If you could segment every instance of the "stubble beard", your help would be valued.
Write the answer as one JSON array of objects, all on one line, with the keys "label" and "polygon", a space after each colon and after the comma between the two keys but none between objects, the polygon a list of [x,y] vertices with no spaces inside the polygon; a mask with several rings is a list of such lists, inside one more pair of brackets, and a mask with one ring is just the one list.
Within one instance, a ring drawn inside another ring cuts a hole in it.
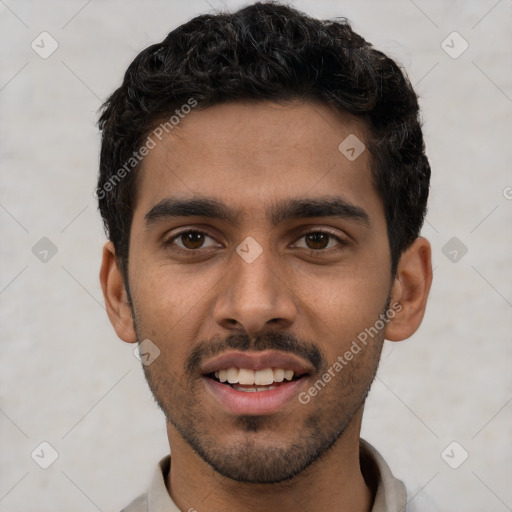
[{"label": "stubble beard", "polygon": [[[276,484],[292,479],[322,457],[341,437],[357,413],[363,406],[376,374],[384,339],[382,332],[360,353],[361,357],[355,358],[317,396],[320,405],[313,409],[316,400],[300,406],[299,411],[304,407],[311,408],[294,438],[272,444],[269,440],[272,433],[279,429],[280,422],[269,416],[241,416],[235,419],[234,426],[237,431],[244,434],[242,441],[219,447],[217,440],[208,430],[208,425],[215,425],[218,419],[207,416],[197,396],[199,388],[204,384],[198,380],[182,385],[162,364],[164,357],[148,366],[143,365],[144,374],[156,402],[166,417],[196,454],[219,474],[234,481],[255,484]],[[145,338],[139,328],[140,323],[132,305],[133,321],[139,344]],[[322,365],[323,369],[315,378],[313,383],[321,376],[327,367],[325,360]],[[293,413],[280,420],[294,422]],[[384,312],[388,310],[390,301],[389,295]]]},{"label": "stubble beard", "polygon": [[[184,386],[165,371],[157,374],[153,365],[144,367],[146,379],[156,401],[166,417],[192,449],[205,462],[221,475],[235,481],[255,484],[278,483],[290,480],[310,466],[329,450],[343,434],[356,414],[363,406],[375,376],[379,358],[374,356],[370,367],[362,379],[356,375],[362,369],[353,364],[353,371],[347,371],[349,365],[336,377],[339,381],[331,382],[317,396],[319,405],[315,406],[316,399],[307,404],[292,406],[290,414],[279,421],[270,416],[240,416],[219,431],[223,436],[228,427],[238,434],[236,442],[222,445],[210,431],[210,425],[216,426],[218,418],[209,417],[196,395],[202,383],[196,381],[195,390],[193,385]],[[297,422],[293,413],[309,407],[312,411],[307,414],[293,439],[272,443],[271,439],[272,433],[277,432],[282,422]],[[374,350],[380,357],[380,350]]]}]

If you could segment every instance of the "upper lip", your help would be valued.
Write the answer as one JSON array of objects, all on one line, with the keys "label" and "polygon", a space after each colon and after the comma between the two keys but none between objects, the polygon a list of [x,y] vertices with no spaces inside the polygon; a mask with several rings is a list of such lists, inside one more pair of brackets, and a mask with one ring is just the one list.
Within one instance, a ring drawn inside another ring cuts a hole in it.
[{"label": "upper lip", "polygon": [[205,375],[224,369],[232,368],[230,367],[249,369],[256,371],[271,368],[278,368],[286,370],[293,370],[295,375],[298,376],[314,371],[312,365],[302,358],[293,354],[272,350],[267,350],[258,352],[246,352],[232,351],[221,354],[208,360],[201,367],[201,371]]}]

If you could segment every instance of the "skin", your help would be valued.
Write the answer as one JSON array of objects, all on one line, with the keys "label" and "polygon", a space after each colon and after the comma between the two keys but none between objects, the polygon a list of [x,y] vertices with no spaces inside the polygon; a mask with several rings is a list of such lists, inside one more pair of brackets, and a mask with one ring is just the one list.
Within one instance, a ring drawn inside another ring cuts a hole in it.
[{"label": "skin", "polygon": [[[138,192],[131,231],[128,273],[130,295],[110,241],[105,244],[100,275],[108,315],[119,337],[130,344],[148,338],[161,350],[158,359],[144,368],[149,385],[167,417],[167,430],[173,460],[166,484],[170,495],[181,510],[240,511],[322,510],[361,512],[371,510],[372,492],[365,483],[359,463],[359,438],[364,402],[378,365],[383,340],[399,341],[412,335],[422,322],[432,278],[430,244],[420,236],[401,257],[396,276],[390,276],[391,263],[383,204],[372,183],[368,150],[351,162],[341,154],[337,147],[350,133],[365,141],[365,128],[359,121],[319,103],[294,101],[283,106],[270,102],[234,102],[191,112],[181,124],[146,156],[138,178]],[[289,351],[312,346],[320,356],[317,371],[305,378],[300,391],[307,390],[350,346],[352,341],[392,305],[401,304],[401,310],[306,406],[294,398],[275,414],[238,417],[227,413],[206,390],[201,373],[188,371],[192,350],[206,358],[208,346],[219,353],[226,349],[228,337],[251,351],[273,345],[275,332],[290,335]],[[367,212],[369,224],[353,218],[315,217],[286,219],[273,226],[265,214],[271,205],[286,199],[341,198]],[[203,217],[162,218],[148,226],[144,216],[159,202],[171,196],[184,199],[198,196],[218,199],[238,212],[237,223]],[[250,235],[263,248],[260,257],[247,264],[235,250]],[[193,227],[208,235],[198,239],[178,237],[166,247],[163,242]],[[346,242],[342,245],[334,238],[307,238],[305,234],[326,231]],[[187,253],[182,255],[171,248],[178,246]]]}]

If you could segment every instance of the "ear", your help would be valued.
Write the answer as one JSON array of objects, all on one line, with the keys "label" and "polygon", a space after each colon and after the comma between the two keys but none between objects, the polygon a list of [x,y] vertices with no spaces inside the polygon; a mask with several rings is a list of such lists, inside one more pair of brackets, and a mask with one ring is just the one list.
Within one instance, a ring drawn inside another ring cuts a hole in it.
[{"label": "ear", "polygon": [[103,248],[102,263],[100,273],[100,280],[106,307],[107,315],[119,338],[128,343],[135,343],[137,338],[133,323],[132,312],[126,290],[124,279],[122,274],[118,267],[115,253],[115,249],[112,242],[108,241]]},{"label": "ear", "polygon": [[392,287],[391,298],[391,305],[399,303],[401,307],[387,325],[385,332],[385,338],[391,341],[399,341],[409,338],[419,328],[424,316],[427,300],[431,286],[432,280],[431,247],[429,241],[422,237],[418,237],[413,243],[402,255],[398,264],[397,274]]}]

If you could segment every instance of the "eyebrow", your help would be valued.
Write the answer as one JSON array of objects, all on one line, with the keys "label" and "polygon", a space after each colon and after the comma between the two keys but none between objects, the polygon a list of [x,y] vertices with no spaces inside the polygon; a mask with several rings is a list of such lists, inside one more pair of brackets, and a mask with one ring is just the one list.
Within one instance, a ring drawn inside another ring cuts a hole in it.
[{"label": "eyebrow", "polygon": [[[288,199],[271,205],[266,214],[267,219],[272,225],[276,225],[286,220],[293,219],[323,217],[333,217],[341,219],[354,221],[367,227],[371,227],[370,217],[362,207],[354,205],[340,197],[329,197],[324,197],[300,199]],[[197,216],[220,220],[233,224],[238,224],[241,214],[217,199],[205,197],[187,199],[168,197],[159,202],[148,211],[145,216],[145,224],[147,229],[165,219]]]}]

